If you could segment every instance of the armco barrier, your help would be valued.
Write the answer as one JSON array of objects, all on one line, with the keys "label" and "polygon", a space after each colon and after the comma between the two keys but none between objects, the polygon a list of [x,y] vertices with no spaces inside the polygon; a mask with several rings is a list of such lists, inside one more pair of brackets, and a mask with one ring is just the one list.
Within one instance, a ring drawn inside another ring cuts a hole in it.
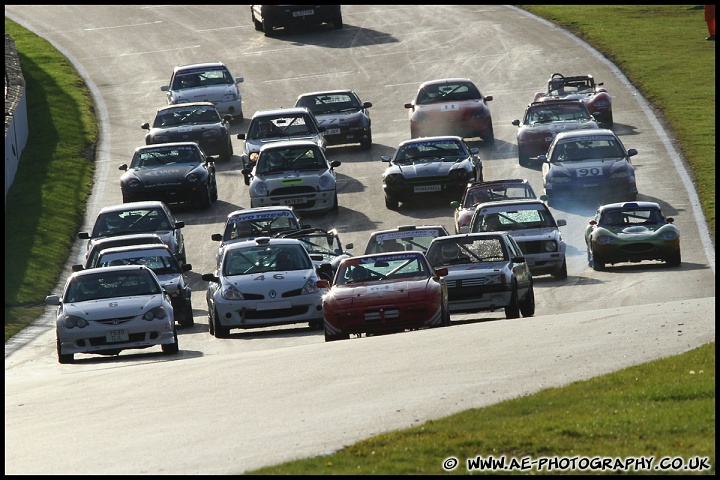
[{"label": "armco barrier", "polygon": [[5,201],[9,189],[12,184],[17,170],[20,157],[28,138],[28,124],[25,83],[14,41],[6,32],[5,37]]}]

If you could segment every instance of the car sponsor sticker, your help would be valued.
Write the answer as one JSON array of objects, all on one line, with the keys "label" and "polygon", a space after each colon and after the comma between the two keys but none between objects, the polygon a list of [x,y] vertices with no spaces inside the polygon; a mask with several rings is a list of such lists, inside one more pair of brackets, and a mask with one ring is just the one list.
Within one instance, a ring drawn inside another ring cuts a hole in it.
[{"label": "car sponsor sticker", "polygon": [[375,241],[384,241],[390,239],[404,238],[421,237],[437,237],[441,235],[437,229],[416,229],[414,230],[409,230],[379,234],[375,237]]},{"label": "car sponsor sticker", "polygon": [[285,210],[268,212],[256,213],[252,212],[250,213],[242,213],[232,217],[228,221],[228,223],[233,223],[256,220],[263,220],[276,218],[283,217],[291,217],[293,216],[292,212]]}]

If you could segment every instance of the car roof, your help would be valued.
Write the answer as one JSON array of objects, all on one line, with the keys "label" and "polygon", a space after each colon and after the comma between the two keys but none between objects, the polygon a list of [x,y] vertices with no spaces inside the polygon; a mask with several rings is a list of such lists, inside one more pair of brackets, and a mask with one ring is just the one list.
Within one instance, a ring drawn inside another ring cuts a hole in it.
[{"label": "car roof", "polygon": [[293,238],[283,238],[285,237],[276,238],[264,236],[260,236],[252,239],[227,244],[225,248],[225,253],[240,248],[246,248],[251,246],[262,245],[280,246],[285,245],[298,245],[302,247],[305,252],[302,242],[300,240]]},{"label": "car roof", "polygon": [[281,149],[300,146],[307,147],[312,147],[319,148],[317,143],[311,140],[305,139],[299,139],[295,140],[286,140],[268,143],[261,146],[260,152],[263,152],[267,150]]},{"label": "car roof", "polygon": [[312,114],[307,107],[291,107],[287,108],[283,108],[256,111],[253,115],[252,120],[263,117],[270,116],[296,115],[299,114]]},{"label": "car roof", "polygon": [[162,148],[171,149],[177,147],[192,147],[200,149],[199,145],[194,142],[169,142],[167,143],[161,143],[148,145],[144,145],[136,147],[135,152],[147,150],[164,149]]},{"label": "car roof", "polygon": [[618,139],[617,135],[611,130],[607,129],[585,129],[581,130],[565,131],[557,134],[555,138],[555,142],[565,139],[569,138],[584,137],[605,137],[609,136]]},{"label": "car roof", "polygon": [[440,136],[421,137],[410,139],[404,141],[399,144],[398,149],[409,144],[423,143],[428,142],[449,141],[447,140],[464,142],[463,138],[459,136],[451,135],[444,135]]},{"label": "car roof", "polygon": [[225,63],[218,61],[216,62],[210,62],[190,64],[180,65],[174,67],[174,72],[176,72],[191,69],[199,68],[216,67],[221,66],[225,67]]},{"label": "car roof", "polygon": [[116,271],[145,270],[151,272],[155,276],[154,272],[148,267],[144,265],[122,265],[120,266],[114,266],[102,267],[87,269],[76,271],[71,274],[69,278],[75,278],[87,275],[95,275],[107,271],[111,272]]},{"label": "car roof", "polygon": [[584,102],[580,99],[572,98],[549,98],[542,101],[538,101],[532,102],[528,104],[527,108],[534,106],[538,106],[538,107],[556,104],[571,104],[575,105],[580,104],[583,106],[585,106]]},{"label": "car roof", "polygon": [[174,109],[181,109],[189,107],[198,106],[208,106],[216,108],[212,102],[203,101],[199,102],[190,102],[168,105],[164,106],[157,109],[157,113],[158,112],[166,111]]},{"label": "car roof", "polygon": [[[426,230],[437,229],[441,231],[447,232],[446,226],[438,225],[408,225],[404,226],[400,226],[396,228],[376,231],[373,232],[370,237],[371,239],[377,235],[396,232],[411,232],[419,230]],[[412,232],[407,235],[412,237]]]},{"label": "car roof", "polygon": [[633,202],[621,202],[602,205],[597,209],[600,211],[620,209],[652,208],[660,209],[660,205],[656,202],[642,201],[635,201]]},{"label": "car roof", "polygon": [[158,234],[152,233],[138,233],[134,234],[126,234],[108,237],[101,237],[96,240],[93,245],[93,248],[98,248],[103,245],[112,243],[117,244],[126,241],[133,242],[138,240],[147,241],[147,244],[152,244],[152,240],[157,240],[157,244],[163,244],[162,239]]},{"label": "car roof", "polygon": [[253,213],[263,213],[271,211],[290,211],[294,217],[298,217],[295,211],[291,206],[266,206],[262,207],[256,207],[247,209],[237,210],[230,213],[227,218],[229,219],[239,215]]},{"label": "car roof", "polygon": [[338,94],[351,93],[358,95],[351,89],[337,89],[333,90],[319,91],[303,93],[297,96],[299,98],[311,96],[324,95]]},{"label": "car roof", "polygon": [[541,205],[547,209],[546,203],[540,199],[511,199],[509,200],[504,200],[485,202],[482,203],[477,206],[477,212],[484,208],[502,206],[506,205],[510,206],[521,205]]},{"label": "car roof", "polygon": [[466,78],[456,77],[451,77],[453,78],[438,79],[426,81],[421,84],[420,88],[431,85],[443,84],[448,83],[468,82],[474,84],[470,79]]},{"label": "car roof", "polygon": [[151,244],[146,244],[128,245],[106,248],[101,251],[98,255],[101,256],[108,254],[115,253],[119,253],[136,251],[151,250],[156,250],[158,249],[167,251],[172,257],[172,253],[170,249],[165,243],[157,244],[149,243]]},{"label": "car roof", "polygon": [[141,201],[139,202],[131,202],[125,203],[104,207],[100,211],[98,215],[110,212],[128,211],[138,209],[145,209],[158,208],[167,209],[167,206],[163,202],[159,201]]}]

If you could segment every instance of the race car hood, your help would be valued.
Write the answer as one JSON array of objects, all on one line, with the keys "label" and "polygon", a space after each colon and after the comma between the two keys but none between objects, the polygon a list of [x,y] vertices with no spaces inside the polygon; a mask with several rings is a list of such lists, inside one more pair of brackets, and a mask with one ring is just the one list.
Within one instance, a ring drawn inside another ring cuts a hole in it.
[{"label": "race car hood", "polygon": [[180,288],[181,288],[184,282],[181,274],[177,273],[173,273],[169,274],[165,274],[157,275],[161,285],[165,290],[168,294],[172,294]]},{"label": "race car hood", "polygon": [[326,114],[316,115],[316,119],[319,125],[328,128],[328,129],[340,126],[357,125],[362,125],[365,118],[361,111],[354,111],[356,112]]},{"label": "race car hood", "polygon": [[467,112],[486,107],[482,100],[476,99],[474,100],[465,100],[454,102],[445,102],[417,105],[415,107],[415,112],[422,112],[422,114],[432,115],[434,118],[451,120],[452,119],[462,119],[468,116],[469,112]]},{"label": "race car hood", "polygon": [[511,231],[511,236],[519,242],[526,242],[531,240],[535,241],[550,240],[556,240],[558,236],[557,228],[553,227],[546,227],[542,228],[534,228],[522,230]]},{"label": "race car hood", "polygon": [[361,305],[369,303],[393,303],[393,301],[402,301],[411,296],[422,297],[431,279],[423,278],[416,280],[410,280],[399,282],[380,281],[374,282],[367,282],[360,284],[337,285],[332,290],[329,299],[337,304],[338,307],[349,307],[355,305]]},{"label": "race car hood", "polygon": [[[67,314],[74,315],[90,320],[100,320],[112,318],[134,317],[162,304],[160,295],[142,295],[138,296],[119,297],[100,299],[74,303],[65,305],[65,311]],[[110,303],[114,304],[112,308],[108,307]]]},{"label": "race car hood", "polygon": [[173,92],[178,104],[179,102],[201,102],[205,101],[215,103],[221,102],[225,96],[234,96],[238,93],[234,84],[221,84],[219,85],[203,86],[195,88],[188,88],[180,90],[176,90]]},{"label": "race car hood", "polygon": [[249,275],[242,275],[226,277],[224,279],[226,282],[231,284],[241,292],[245,294],[253,294],[262,295],[268,298],[269,291],[274,290],[277,294],[276,299],[282,298],[283,293],[303,288],[310,277],[314,275],[314,270],[294,270],[290,271],[283,271],[258,273]]},{"label": "race car hood", "polygon": [[259,152],[263,145],[290,140],[309,140],[321,145],[317,134],[312,134],[308,135],[293,135],[271,138],[258,139],[246,140],[245,144],[248,155],[250,153]]},{"label": "race car hood", "polygon": [[188,164],[186,165],[174,165],[166,167],[149,169],[133,169],[128,172],[144,183],[159,187],[163,185],[173,186],[181,184],[186,176],[191,172],[199,167],[195,164]]},{"label": "race car hood", "polygon": [[401,173],[408,179],[425,177],[446,176],[451,169],[458,168],[463,168],[464,164],[467,160],[460,160],[455,162],[445,162],[441,161],[417,163],[411,164],[410,163],[401,165],[395,164],[391,169],[392,173]]},{"label": "race car hood", "polygon": [[480,277],[484,275],[499,275],[507,264],[507,261],[498,261],[496,262],[470,263],[466,264],[442,265],[448,269],[448,274],[445,278],[446,282],[458,279],[472,277],[470,278]]},{"label": "race car hood", "polygon": [[624,168],[628,165],[626,158],[607,158],[605,159],[595,159],[578,161],[558,162],[552,162],[553,166],[550,172],[556,171],[553,173],[564,173],[575,178],[577,169],[585,169],[594,168],[601,169],[605,177],[613,173],[619,169]]},{"label": "race car hood", "polygon": [[529,136],[552,136],[553,138],[559,133],[567,131],[586,129],[597,129],[599,128],[596,122],[589,120],[569,120],[565,121],[561,121],[530,125],[525,125],[519,133],[518,137]]},{"label": "race car hood", "polygon": [[599,231],[605,230],[621,238],[631,236],[635,241],[644,238],[656,237],[658,231],[667,226],[667,224],[659,225],[661,224],[653,224],[650,225],[613,226],[599,227]]}]

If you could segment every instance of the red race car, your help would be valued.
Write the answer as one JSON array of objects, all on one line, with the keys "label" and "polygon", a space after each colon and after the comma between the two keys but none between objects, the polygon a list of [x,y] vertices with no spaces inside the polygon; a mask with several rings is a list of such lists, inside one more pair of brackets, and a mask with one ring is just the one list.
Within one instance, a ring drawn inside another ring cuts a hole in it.
[{"label": "red race car", "polygon": [[596,83],[592,75],[568,76],[564,76],[559,73],[554,73],[548,81],[548,87],[547,92],[539,92],[534,95],[533,102],[562,98],[563,99],[573,99],[582,100],[601,128],[611,128],[613,125],[612,100],[610,95],[605,88],[601,88],[604,83]]},{"label": "red race car", "polygon": [[479,137],[487,144],[494,143],[494,134],[491,113],[487,103],[493,99],[491,95],[483,96],[471,80],[463,78],[450,78],[428,81],[421,84],[414,100],[410,103],[404,104],[405,108],[410,109],[410,129],[412,138],[442,135],[455,135],[464,138],[474,138]]},{"label": "red race car", "polygon": [[[342,261],[336,273],[332,287],[323,297],[322,307],[326,342],[350,338],[350,333],[358,336],[394,333],[417,329],[448,326],[450,322],[447,287],[444,278],[448,273],[447,267],[434,269],[421,251],[405,251],[349,257]],[[330,283],[326,280],[319,280],[318,288],[328,288]]]}]

